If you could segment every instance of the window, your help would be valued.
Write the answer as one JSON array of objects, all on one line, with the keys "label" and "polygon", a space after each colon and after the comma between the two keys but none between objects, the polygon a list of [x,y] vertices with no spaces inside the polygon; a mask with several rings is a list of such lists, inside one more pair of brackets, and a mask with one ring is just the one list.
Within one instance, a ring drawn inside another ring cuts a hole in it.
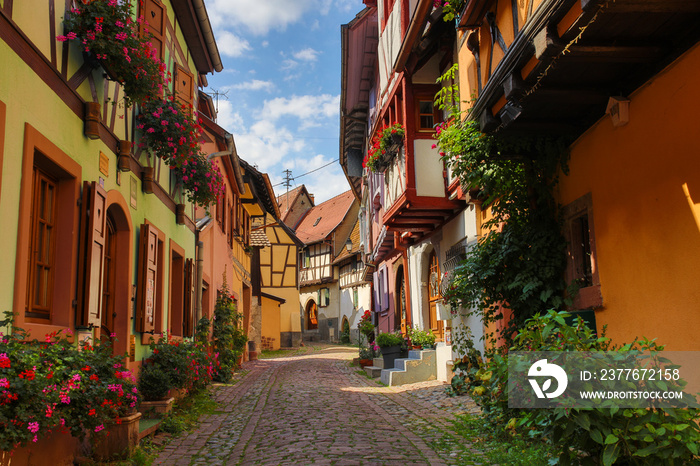
[{"label": "window", "polygon": [[602,297],[596,259],[595,237],[593,222],[592,197],[589,193],[562,208],[564,223],[564,235],[567,242],[567,265],[565,277],[567,282],[576,282],[579,286],[579,291],[574,300],[574,309],[589,309],[602,307]]},{"label": "window", "polygon": [[174,336],[186,336],[183,331],[184,327],[184,259],[185,252],[183,248],[170,239],[169,244],[170,267],[169,272],[169,333]]},{"label": "window", "polygon": [[55,269],[55,253],[56,207],[57,185],[55,180],[36,167],[34,173],[32,210],[33,214],[32,233],[28,287],[29,296],[26,316],[44,319],[50,319],[51,309],[52,288]]},{"label": "window", "polygon": [[305,268],[309,268],[310,266],[310,251],[307,247],[307,249],[304,249],[303,254],[304,255],[303,260],[303,267]]},{"label": "window", "polygon": [[357,309],[359,305],[358,288],[359,287],[353,287],[352,290],[353,308],[356,309]]},{"label": "window", "polygon": [[419,118],[419,127],[421,130],[426,129],[433,129],[435,122],[434,109],[434,105],[432,101],[420,100],[418,104]]},{"label": "window", "polygon": [[319,303],[319,307],[327,307],[330,303],[330,292],[329,288],[325,287],[320,289],[319,290],[319,300],[318,298]]},{"label": "window", "polygon": [[24,148],[21,165],[19,212],[17,234],[17,256],[16,261],[13,309],[15,314],[15,324],[29,330],[36,336],[72,327],[74,323],[75,310],[73,303],[77,283],[78,251],[79,208],[77,201],[79,197],[79,181],[82,177],[82,167],[30,125],[25,123]]}]

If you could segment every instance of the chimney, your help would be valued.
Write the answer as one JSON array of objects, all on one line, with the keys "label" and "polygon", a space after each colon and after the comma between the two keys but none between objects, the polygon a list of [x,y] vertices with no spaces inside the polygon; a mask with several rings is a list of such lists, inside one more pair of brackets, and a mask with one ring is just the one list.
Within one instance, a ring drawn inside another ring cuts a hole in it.
[{"label": "chimney", "polygon": [[312,205],[315,205],[315,198],[314,194],[309,194],[309,197]]}]

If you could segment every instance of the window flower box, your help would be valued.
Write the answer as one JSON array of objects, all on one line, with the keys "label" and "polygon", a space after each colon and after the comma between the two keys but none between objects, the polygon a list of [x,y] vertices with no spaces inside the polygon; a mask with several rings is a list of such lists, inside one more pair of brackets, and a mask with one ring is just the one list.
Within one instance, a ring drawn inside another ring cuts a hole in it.
[{"label": "window flower box", "polygon": [[403,144],[405,133],[405,129],[401,124],[397,123],[391,126],[387,126],[376,132],[372,140],[371,145],[363,162],[363,167],[375,172],[383,172],[389,167],[400,150]]}]

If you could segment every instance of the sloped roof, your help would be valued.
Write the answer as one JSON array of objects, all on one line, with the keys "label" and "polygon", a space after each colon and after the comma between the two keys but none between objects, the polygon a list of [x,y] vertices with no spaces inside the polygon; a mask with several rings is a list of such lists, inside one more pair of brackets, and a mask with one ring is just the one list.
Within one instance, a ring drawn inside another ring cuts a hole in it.
[{"label": "sloped roof", "polygon": [[355,223],[354,227],[350,234],[349,239],[351,240],[352,244],[351,250],[348,252],[346,247],[342,247],[340,253],[336,257],[333,262],[335,264],[353,256],[354,256],[360,252],[360,235],[359,218]]},{"label": "sloped roof", "polygon": [[295,203],[298,197],[304,192],[306,192],[308,197],[310,197],[304,185],[303,184],[295,188],[278,196],[277,201],[279,207],[280,213],[280,220],[286,223],[287,216],[291,208]]},{"label": "sloped roof", "polygon": [[295,231],[297,237],[305,244],[310,244],[323,240],[337,228],[347,214],[355,199],[352,191],[349,190],[341,194],[310,209],[299,223]]},{"label": "sloped roof", "polygon": [[266,247],[271,245],[270,241],[262,228],[258,230],[252,230],[250,236],[250,246],[255,247]]}]

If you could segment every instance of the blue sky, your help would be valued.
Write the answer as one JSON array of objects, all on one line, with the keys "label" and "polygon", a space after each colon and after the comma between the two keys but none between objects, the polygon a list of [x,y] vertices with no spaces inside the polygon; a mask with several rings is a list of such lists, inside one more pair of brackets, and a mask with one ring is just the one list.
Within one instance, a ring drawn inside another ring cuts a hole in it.
[{"label": "blue sky", "polygon": [[[206,0],[206,5],[224,67],[222,72],[208,76],[209,88],[204,90],[212,95],[213,90],[227,93],[227,100],[220,98],[217,124],[233,134],[239,156],[269,174],[277,196],[286,190],[281,184],[285,169],[290,169],[295,179],[291,187],[305,184],[310,193],[315,195],[317,204],[350,189],[338,163],[339,147],[339,113],[341,54],[340,26],[351,21],[364,7],[362,0]],[[306,176],[301,175],[330,163],[327,167]]]}]

